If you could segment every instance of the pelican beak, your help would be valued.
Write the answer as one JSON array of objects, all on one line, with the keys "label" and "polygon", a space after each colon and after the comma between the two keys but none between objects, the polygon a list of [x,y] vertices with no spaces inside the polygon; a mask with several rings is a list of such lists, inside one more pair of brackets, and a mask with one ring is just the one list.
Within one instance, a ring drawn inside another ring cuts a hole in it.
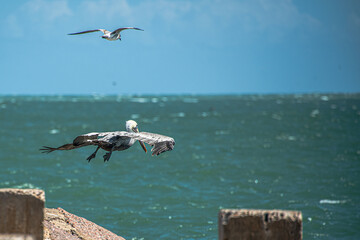
[{"label": "pelican beak", "polygon": [[[139,143],[145,152],[146,154],[147,150],[143,142],[139,140]],[[135,133],[139,133],[138,127],[134,127],[136,128],[133,128],[133,130]]]},{"label": "pelican beak", "polygon": [[135,127],[132,128],[132,129],[134,133],[139,133],[139,130],[137,126]]},{"label": "pelican beak", "polygon": [[146,154],[147,150],[143,142],[141,141],[139,141],[139,143],[145,152]]}]

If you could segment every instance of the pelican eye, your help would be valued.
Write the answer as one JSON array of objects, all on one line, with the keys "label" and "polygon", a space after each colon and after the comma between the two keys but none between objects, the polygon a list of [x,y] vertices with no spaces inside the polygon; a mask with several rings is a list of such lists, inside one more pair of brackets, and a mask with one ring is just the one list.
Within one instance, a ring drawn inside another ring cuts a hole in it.
[{"label": "pelican eye", "polygon": [[131,129],[135,132],[139,131],[138,130],[138,127],[136,126]]}]

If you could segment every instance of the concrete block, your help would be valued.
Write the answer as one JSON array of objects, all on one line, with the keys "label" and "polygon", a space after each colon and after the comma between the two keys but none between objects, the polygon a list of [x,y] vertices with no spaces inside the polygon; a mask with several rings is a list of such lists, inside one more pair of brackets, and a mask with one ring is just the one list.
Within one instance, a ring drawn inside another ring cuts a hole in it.
[{"label": "concrete block", "polygon": [[284,240],[288,239],[295,240],[302,240],[302,216],[301,212],[297,211],[273,210],[263,210],[241,209],[222,209],[219,213],[218,223],[219,231],[219,240],[240,240],[244,239],[261,240],[276,240],[280,239]]},{"label": "concrete block", "polygon": [[43,227],[44,213],[45,195],[44,191],[36,189],[0,189],[0,235],[9,234],[17,234],[27,236],[28,239],[43,240]]},{"label": "concrete block", "polygon": [[35,240],[32,236],[28,235],[16,234],[0,234],[0,240]]}]

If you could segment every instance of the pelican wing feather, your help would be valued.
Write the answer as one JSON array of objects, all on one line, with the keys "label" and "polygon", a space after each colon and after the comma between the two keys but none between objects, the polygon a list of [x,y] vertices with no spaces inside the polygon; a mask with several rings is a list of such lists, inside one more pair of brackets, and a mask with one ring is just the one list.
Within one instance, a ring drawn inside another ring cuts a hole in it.
[{"label": "pelican wing feather", "polygon": [[100,132],[102,133],[95,132],[84,134],[77,137],[73,140],[73,145],[75,146],[87,144],[91,143],[95,144],[99,142],[115,143],[121,139],[125,139],[130,137],[126,131],[117,131],[113,132]]},{"label": "pelican wing feather", "polygon": [[96,139],[98,138],[99,134],[101,134],[102,133],[93,132],[92,133],[84,134],[76,137],[73,141],[73,145],[75,146],[79,146],[85,144],[83,143],[91,142]]},{"label": "pelican wing feather", "polygon": [[152,155],[158,155],[166,151],[170,151],[174,148],[175,142],[173,138],[166,136],[158,134],[145,132],[142,132],[138,133],[127,133],[128,136],[132,138],[146,143],[154,147],[150,150],[153,152]]},{"label": "pelican wing feather", "polygon": [[125,131],[116,131],[114,132],[108,132],[100,133],[97,138],[99,142],[109,143],[114,144],[120,141],[122,141],[131,137],[127,135],[129,134],[129,133]]}]

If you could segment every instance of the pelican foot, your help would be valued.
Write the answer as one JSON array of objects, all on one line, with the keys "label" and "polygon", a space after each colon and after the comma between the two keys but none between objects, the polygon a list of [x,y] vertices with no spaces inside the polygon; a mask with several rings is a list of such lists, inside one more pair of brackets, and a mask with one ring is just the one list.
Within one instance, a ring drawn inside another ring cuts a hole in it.
[{"label": "pelican foot", "polygon": [[111,156],[112,152],[109,152],[107,153],[103,156],[104,160],[104,162],[109,161],[109,160]]},{"label": "pelican foot", "polygon": [[95,158],[96,154],[100,147],[97,147],[97,148],[94,153],[92,153],[87,159],[89,163],[91,160],[91,159]]},{"label": "pelican foot", "polygon": [[91,159],[95,158],[96,154],[97,153],[95,153],[91,154],[87,159],[89,163],[91,160]]}]

